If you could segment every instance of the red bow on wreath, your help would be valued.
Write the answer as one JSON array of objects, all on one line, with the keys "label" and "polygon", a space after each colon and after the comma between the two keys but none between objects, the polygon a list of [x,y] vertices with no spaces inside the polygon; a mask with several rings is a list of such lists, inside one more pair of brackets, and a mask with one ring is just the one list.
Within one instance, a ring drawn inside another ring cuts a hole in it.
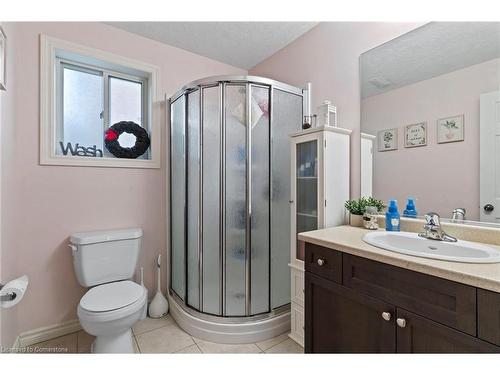
[{"label": "red bow on wreath", "polygon": [[118,134],[115,130],[111,129],[107,129],[105,133],[105,140],[108,141],[112,141],[117,139],[119,135]]}]

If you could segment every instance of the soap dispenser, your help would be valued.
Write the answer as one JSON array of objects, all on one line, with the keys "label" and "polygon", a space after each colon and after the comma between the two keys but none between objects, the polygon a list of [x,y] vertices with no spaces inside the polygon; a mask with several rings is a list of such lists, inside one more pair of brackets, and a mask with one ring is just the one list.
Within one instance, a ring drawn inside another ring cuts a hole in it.
[{"label": "soap dispenser", "polygon": [[386,214],[386,231],[400,231],[400,216],[398,211],[397,202],[396,200],[390,200]]},{"label": "soap dispenser", "polygon": [[405,217],[416,218],[418,213],[417,212],[415,205],[415,198],[408,198],[406,208],[403,212],[403,216]]}]

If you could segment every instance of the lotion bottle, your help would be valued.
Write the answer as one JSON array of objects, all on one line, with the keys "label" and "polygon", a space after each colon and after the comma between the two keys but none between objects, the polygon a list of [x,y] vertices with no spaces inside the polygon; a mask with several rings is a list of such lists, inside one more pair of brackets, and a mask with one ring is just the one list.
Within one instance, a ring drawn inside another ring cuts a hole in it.
[{"label": "lotion bottle", "polygon": [[390,200],[386,214],[386,231],[400,231],[400,215],[398,211],[397,202],[396,200]]},{"label": "lotion bottle", "polygon": [[412,197],[408,198],[406,208],[403,212],[403,216],[405,217],[416,218],[417,216],[417,211],[415,205],[415,198],[410,198]]}]

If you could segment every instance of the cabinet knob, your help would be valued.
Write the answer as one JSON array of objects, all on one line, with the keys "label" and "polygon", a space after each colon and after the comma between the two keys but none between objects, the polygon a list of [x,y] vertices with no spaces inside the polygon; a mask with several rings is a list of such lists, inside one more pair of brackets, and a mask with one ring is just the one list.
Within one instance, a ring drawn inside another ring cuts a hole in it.
[{"label": "cabinet knob", "polygon": [[326,262],[326,260],[319,258],[317,259],[317,263],[319,266],[323,266]]},{"label": "cabinet knob", "polygon": [[494,206],[491,204],[486,204],[483,208],[485,212],[492,212],[494,210]]},{"label": "cabinet knob", "polygon": [[399,327],[404,328],[406,325],[406,320],[403,318],[397,318],[396,322]]},{"label": "cabinet knob", "polygon": [[381,314],[383,319],[386,321],[390,321],[391,317],[391,313],[389,312],[382,312],[382,314]]}]

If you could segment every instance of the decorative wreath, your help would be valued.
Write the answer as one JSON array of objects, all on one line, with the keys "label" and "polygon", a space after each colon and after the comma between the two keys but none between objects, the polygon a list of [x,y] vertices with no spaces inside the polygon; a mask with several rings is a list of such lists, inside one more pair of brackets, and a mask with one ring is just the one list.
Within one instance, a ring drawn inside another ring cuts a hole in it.
[{"label": "decorative wreath", "polygon": [[[136,123],[129,121],[121,121],[111,126],[105,133],[105,146],[116,158],[125,158],[134,159],[139,157],[146,152],[150,145],[150,140],[147,131]],[[132,134],[136,137],[136,144],[132,147],[122,147],[118,140],[119,136],[124,132]]]}]

